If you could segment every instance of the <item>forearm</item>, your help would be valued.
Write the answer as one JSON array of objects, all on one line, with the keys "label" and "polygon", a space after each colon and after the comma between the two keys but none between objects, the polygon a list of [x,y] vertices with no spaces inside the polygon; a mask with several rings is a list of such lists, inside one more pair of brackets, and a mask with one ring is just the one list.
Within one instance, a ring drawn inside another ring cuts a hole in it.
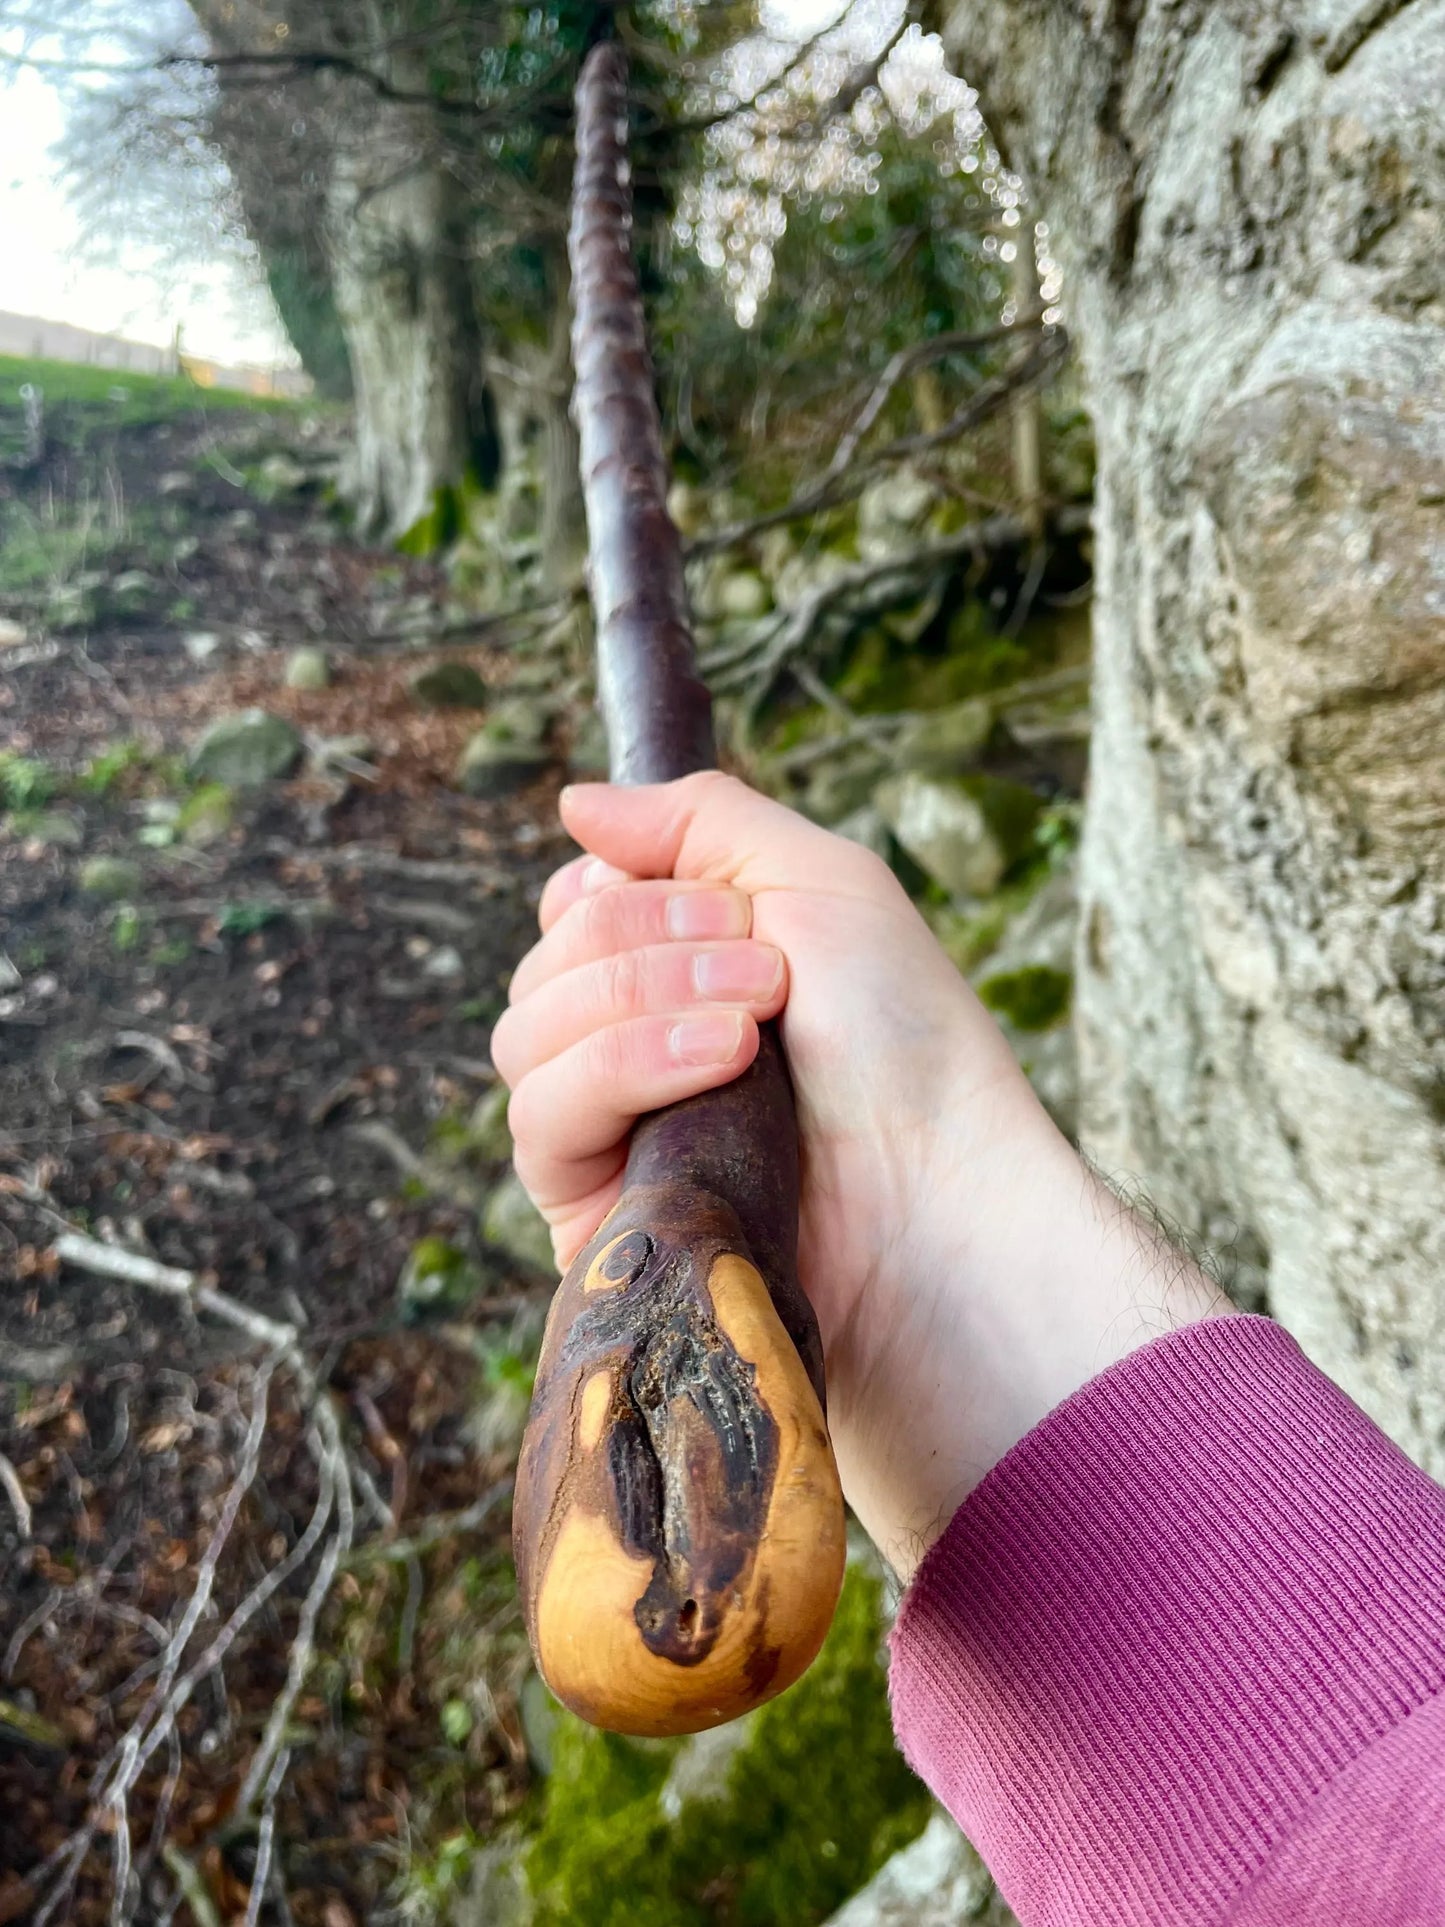
[{"label": "forearm", "polygon": [[857,1393],[831,1416],[849,1502],[896,1573],[906,1581],[968,1493],[1047,1415],[1101,1372],[1160,1335],[1230,1309],[1217,1287],[1150,1222],[1116,1197],[1064,1139],[1012,1063],[1007,1072],[934,1127],[912,1155],[930,1162],[920,1189],[933,1206],[912,1220],[880,1262],[909,1282],[900,1309],[896,1295],[863,1293],[854,1325],[837,1340],[847,1351],[832,1379]]},{"label": "forearm", "polygon": [[931,1553],[904,1604],[894,1638],[894,1713],[905,1751],[984,1853],[1025,1927],[1272,1927],[1325,1918],[1418,1927],[1445,1917],[1445,1496],[1266,1320],[1229,1318],[1167,1336],[1097,1379],[1029,1435],[970,1496]]}]

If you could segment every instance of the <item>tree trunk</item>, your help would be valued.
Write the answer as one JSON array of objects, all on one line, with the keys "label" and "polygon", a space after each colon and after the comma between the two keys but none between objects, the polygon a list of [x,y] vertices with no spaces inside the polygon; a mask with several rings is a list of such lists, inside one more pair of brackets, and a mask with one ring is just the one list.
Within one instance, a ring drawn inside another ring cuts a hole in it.
[{"label": "tree trunk", "polygon": [[[240,200],[248,234],[257,247],[282,324],[321,396],[348,400],[352,393],[349,360],[333,294],[325,241],[325,182],[335,130],[329,124],[315,79],[281,75],[269,86],[256,85],[254,77],[223,68],[218,73],[219,101],[210,132],[222,154]],[[189,0],[191,11],[215,52],[225,55],[267,44],[275,25],[255,0]]]},{"label": "tree trunk", "polygon": [[1096,686],[1079,998],[1086,1143],[1109,1171],[1136,1175],[1167,1214],[1238,1256],[1242,1282],[1434,1474],[1445,1470],[1445,402],[1445,0],[1245,0],[1076,7],[1063,0],[967,0],[947,24],[950,48],[1063,237],[1067,302],[1084,357],[1098,439]]},{"label": "tree trunk", "polygon": [[362,532],[393,537],[424,529],[433,540],[450,538],[455,488],[471,475],[488,487],[496,477],[497,443],[483,372],[483,337],[470,283],[467,235],[469,214],[461,187],[424,149],[375,136],[351,141],[334,157],[329,226],[335,289],[351,361],[356,399],[356,444],[347,488]]},{"label": "tree trunk", "polygon": [[570,278],[564,253],[559,249],[549,252],[548,271],[549,318],[547,359],[539,390],[542,437],[542,474],[541,564],[544,586],[558,592],[580,582],[585,562],[587,540],[581,482],[579,441],[571,410],[572,370],[570,343]]}]

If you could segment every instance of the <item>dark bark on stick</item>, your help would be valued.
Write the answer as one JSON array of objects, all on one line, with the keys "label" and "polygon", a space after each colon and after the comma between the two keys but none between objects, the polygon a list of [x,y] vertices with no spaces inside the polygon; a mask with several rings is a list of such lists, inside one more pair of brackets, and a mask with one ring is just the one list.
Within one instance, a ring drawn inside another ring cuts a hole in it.
[{"label": "dark bark on stick", "polygon": [[[823,1369],[816,1322],[796,1279],[798,1152],[791,1092],[776,1032],[767,1027],[756,1063],[737,1082],[644,1120],[635,1131],[622,1199],[561,1283],[550,1315],[518,1477],[514,1532],[524,1610],[541,1669],[555,1693],[585,1717],[624,1732],[693,1731],[736,1716],[792,1683],[812,1660],[833,1614],[844,1558],[842,1499],[823,1417]],[[578,154],[571,237],[576,395],[602,697],[615,781],[664,782],[715,764],[711,706],[693,654],[679,539],[666,511],[667,472],[631,243],[631,199],[626,167],[626,57],[611,43],[589,55],[578,89]]]}]

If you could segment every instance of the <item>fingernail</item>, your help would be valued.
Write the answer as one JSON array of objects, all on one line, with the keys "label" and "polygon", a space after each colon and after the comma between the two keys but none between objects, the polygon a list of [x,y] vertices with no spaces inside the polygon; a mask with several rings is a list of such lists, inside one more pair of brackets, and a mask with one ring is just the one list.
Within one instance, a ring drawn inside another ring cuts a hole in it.
[{"label": "fingernail", "polygon": [[749,945],[741,947],[702,952],[694,958],[692,971],[695,988],[700,996],[718,1002],[763,1000],[775,993],[781,981],[783,966],[781,953],[767,945]]},{"label": "fingernail", "polygon": [[731,1062],[741,1047],[744,1020],[742,1014],[719,1012],[685,1018],[673,1024],[669,1032],[669,1050],[676,1063],[695,1067]]},{"label": "fingernail", "polygon": [[581,879],[581,886],[584,893],[591,894],[617,883],[628,881],[630,876],[627,872],[600,859],[594,859],[584,868]]},{"label": "fingernail", "polygon": [[750,925],[750,903],[741,893],[729,891],[680,892],[668,900],[666,912],[666,925],[669,936],[676,940],[701,940],[746,936]]}]

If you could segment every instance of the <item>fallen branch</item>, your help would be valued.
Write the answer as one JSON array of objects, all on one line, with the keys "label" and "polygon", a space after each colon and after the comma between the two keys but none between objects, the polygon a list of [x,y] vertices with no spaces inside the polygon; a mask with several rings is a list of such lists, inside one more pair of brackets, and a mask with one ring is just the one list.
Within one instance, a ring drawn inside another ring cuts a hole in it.
[{"label": "fallen branch", "polygon": [[1036,320],[1005,325],[978,332],[952,331],[915,343],[892,356],[860,413],[841,439],[819,485],[829,485],[845,474],[860,444],[874,426],[898,383],[907,375],[929,363],[952,354],[970,352],[1022,333],[1037,333],[1042,324]]},{"label": "fallen branch", "polygon": [[268,855],[297,862],[405,877],[420,881],[470,885],[494,894],[522,887],[520,879],[498,868],[454,861],[407,858],[397,853],[360,844],[305,849],[271,838],[264,846]]},{"label": "fallen branch", "polygon": [[30,1505],[13,1464],[7,1456],[0,1452],[0,1484],[9,1499],[14,1512],[22,1541],[29,1542],[32,1536],[32,1514]]},{"label": "fallen branch", "polygon": [[1032,346],[1019,356],[1000,375],[984,385],[939,428],[902,437],[885,444],[864,461],[853,464],[847,473],[835,472],[832,463],[822,476],[779,508],[695,538],[685,551],[689,560],[739,545],[774,527],[811,516],[853,500],[879,470],[955,440],[1003,409],[1015,396],[1045,381],[1068,350],[1067,336],[1061,328],[1053,327],[1039,332]]},{"label": "fallen branch", "polygon": [[94,1274],[141,1286],[181,1298],[190,1298],[198,1282],[194,1273],[166,1265],[144,1255],[102,1242],[77,1232],[67,1232],[57,1239],[52,1251],[61,1262]]},{"label": "fallen branch", "polygon": [[466,1508],[430,1519],[406,1538],[371,1543],[352,1550],[345,1562],[349,1569],[360,1570],[382,1563],[404,1563],[454,1538],[480,1529],[511,1496],[514,1487],[510,1478],[495,1485]]}]

